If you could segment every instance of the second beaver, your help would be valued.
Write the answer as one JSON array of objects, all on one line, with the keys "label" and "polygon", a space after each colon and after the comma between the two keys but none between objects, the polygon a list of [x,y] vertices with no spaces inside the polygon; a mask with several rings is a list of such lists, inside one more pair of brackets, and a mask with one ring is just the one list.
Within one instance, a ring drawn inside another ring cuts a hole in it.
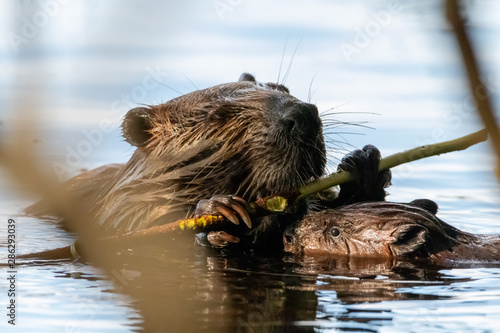
[{"label": "second beaver", "polygon": [[461,261],[469,260],[480,261],[500,261],[500,235],[477,235],[464,232],[444,222],[435,215],[438,208],[437,204],[430,200],[420,199],[407,204],[386,202],[374,202],[354,204],[310,214],[296,225],[286,230],[284,238],[285,250],[288,252],[335,257],[341,256],[383,258],[397,257],[401,258],[426,259],[439,263],[443,263],[448,260]]},{"label": "second beaver", "polygon": [[[80,174],[63,184],[68,197],[80,207],[85,216],[81,220],[98,229],[101,236],[118,234],[168,223],[197,214],[222,214],[236,224],[243,220],[250,227],[250,219],[244,208],[246,203],[268,195],[294,190],[306,182],[321,177],[325,170],[326,154],[321,121],[316,106],[293,97],[285,86],[274,83],[259,83],[251,74],[243,74],[238,82],[227,83],[189,93],[162,104],[132,109],[126,115],[122,124],[124,139],[137,148],[130,160],[125,164],[111,164]],[[358,175],[358,182],[344,185],[338,198],[332,202],[320,203],[327,207],[366,200],[384,200],[385,188],[390,181],[390,172],[378,172],[379,151],[374,147],[368,146],[345,157],[339,167]],[[244,225],[229,226],[228,232],[248,241],[253,246],[282,248],[282,233],[287,224],[300,219],[309,208],[303,202],[295,211],[283,216],[278,215],[252,221],[253,226],[250,230]],[[39,216],[61,216],[48,199],[27,208],[29,214]]]}]

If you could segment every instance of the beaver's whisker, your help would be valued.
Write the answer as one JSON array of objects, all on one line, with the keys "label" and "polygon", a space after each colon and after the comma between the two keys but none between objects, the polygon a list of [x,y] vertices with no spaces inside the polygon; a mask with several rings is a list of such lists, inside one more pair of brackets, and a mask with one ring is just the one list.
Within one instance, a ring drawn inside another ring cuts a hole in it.
[{"label": "beaver's whisker", "polygon": [[280,79],[282,67],[286,50],[288,42],[288,36],[287,38],[284,45],[281,58],[279,67],[278,76],[276,83],[276,84],[280,84]]},{"label": "beaver's whisker", "polygon": [[199,88],[195,85],[193,81],[183,73],[181,74],[192,84],[195,89],[195,90],[199,90]]},{"label": "beaver's whisker", "polygon": [[294,51],[290,60],[289,65],[287,71],[284,76],[281,84],[283,85],[285,84],[288,77],[291,71],[291,69],[293,62],[294,59],[297,51],[301,43],[302,39],[301,39],[297,45]]},{"label": "beaver's whisker", "polygon": [[312,87],[314,80],[316,76],[316,73],[312,78],[310,84],[309,83],[308,95],[307,102],[310,103],[312,98]]}]

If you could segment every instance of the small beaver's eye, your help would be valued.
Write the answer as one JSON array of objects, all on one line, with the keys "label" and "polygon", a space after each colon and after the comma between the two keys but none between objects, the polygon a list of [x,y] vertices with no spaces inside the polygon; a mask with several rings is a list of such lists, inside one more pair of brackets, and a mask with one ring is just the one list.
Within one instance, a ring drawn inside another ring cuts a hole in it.
[{"label": "small beaver's eye", "polygon": [[340,236],[340,230],[337,228],[331,228],[330,232],[333,237],[335,237],[335,238]]}]

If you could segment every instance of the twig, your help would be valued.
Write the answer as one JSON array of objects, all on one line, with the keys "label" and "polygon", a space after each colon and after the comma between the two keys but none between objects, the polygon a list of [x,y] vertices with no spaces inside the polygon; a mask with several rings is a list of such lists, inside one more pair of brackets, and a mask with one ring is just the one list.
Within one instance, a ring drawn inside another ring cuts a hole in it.
[{"label": "twig", "polygon": [[[379,165],[379,171],[386,170],[402,164],[428,157],[465,149],[482,141],[486,141],[487,137],[487,133],[485,129],[450,141],[449,141],[418,147],[402,152],[391,155],[382,159]],[[325,178],[303,185],[299,190],[300,194],[299,198],[307,196],[337,185],[354,180],[350,172],[340,171]]]}]

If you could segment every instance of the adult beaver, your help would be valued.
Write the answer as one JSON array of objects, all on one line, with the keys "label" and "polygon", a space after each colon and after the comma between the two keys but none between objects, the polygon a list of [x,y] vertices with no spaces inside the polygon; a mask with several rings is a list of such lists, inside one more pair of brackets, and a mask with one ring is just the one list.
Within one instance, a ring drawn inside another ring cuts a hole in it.
[{"label": "adult beaver", "polygon": [[457,260],[500,261],[500,235],[476,235],[461,231],[444,222],[435,215],[438,208],[437,204],[430,200],[420,199],[407,204],[386,202],[378,202],[360,203],[322,211],[310,214],[297,224],[288,228],[284,235],[285,251],[290,252],[334,257],[339,256],[382,258],[398,257],[403,258],[425,258],[441,264],[447,260]]},{"label": "adult beaver", "polygon": [[[258,83],[252,75],[244,73],[238,81],[192,92],[159,105],[134,108],[127,113],[122,124],[124,139],[137,148],[130,160],[125,165],[117,164],[108,165],[80,174],[63,184],[68,194],[85,212],[84,220],[101,230],[100,235],[114,235],[168,223],[197,214],[222,214],[236,224],[225,230],[255,246],[282,248],[282,233],[287,225],[301,218],[308,209],[307,203],[298,204],[295,211],[286,214],[257,219],[251,223],[245,208],[246,203],[268,195],[294,190],[306,182],[322,176],[325,168],[326,156],[321,120],[315,105],[303,102],[292,96],[284,85],[272,83]],[[358,181],[342,186],[338,199],[319,203],[328,207],[365,200],[384,200],[385,194],[384,187],[390,182],[390,172],[378,172],[379,151],[374,147],[368,146],[345,157],[339,166],[358,175]],[[43,200],[27,209],[28,214],[39,216],[57,216],[62,215],[52,207],[49,200]],[[241,219],[249,226],[238,225]]]}]

